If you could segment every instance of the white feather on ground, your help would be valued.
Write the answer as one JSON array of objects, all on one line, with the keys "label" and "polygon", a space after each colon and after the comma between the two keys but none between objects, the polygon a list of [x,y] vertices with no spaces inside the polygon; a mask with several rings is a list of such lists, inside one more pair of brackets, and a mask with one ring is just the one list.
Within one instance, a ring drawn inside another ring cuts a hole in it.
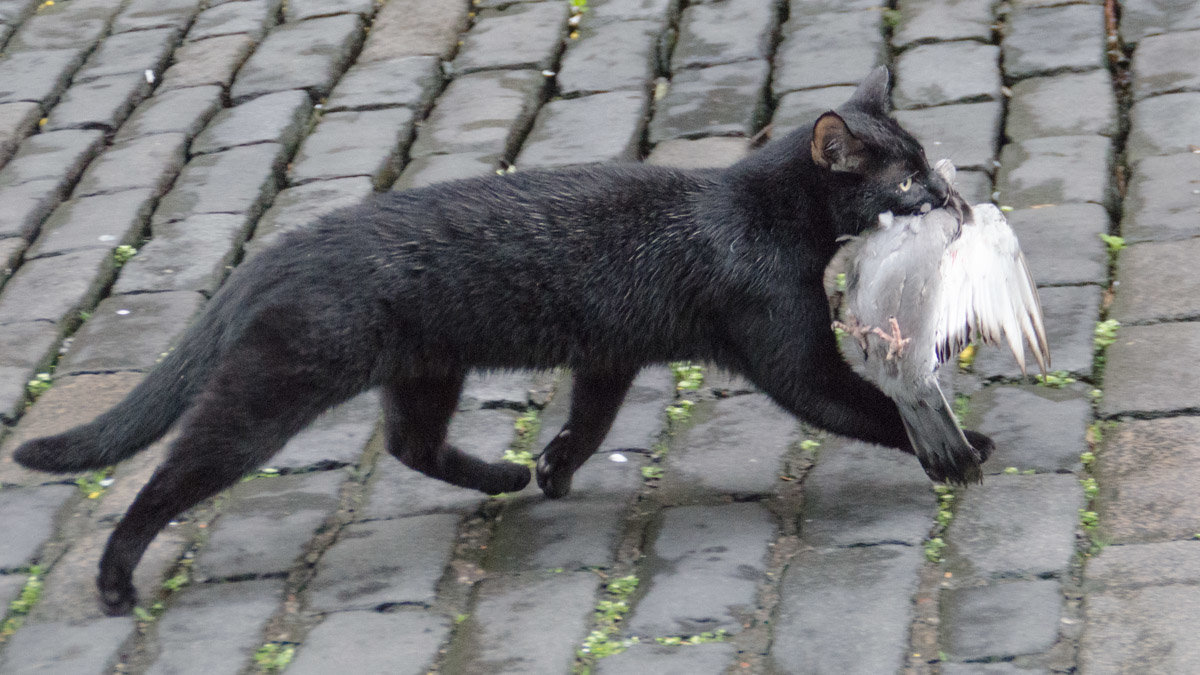
[{"label": "white feather on ground", "polygon": [[[960,223],[958,213],[942,208],[917,216],[894,217],[889,213],[881,215],[879,226],[861,237],[861,246],[851,261],[847,281],[847,323],[838,325],[852,332],[865,352],[867,374],[898,406],[918,459],[931,478],[957,483],[978,482],[982,477],[980,465],[986,457],[969,443],[956,421],[936,378],[939,365],[956,356],[973,338],[1011,348],[1024,373],[1025,363],[1022,340],[1028,341],[1043,373],[1050,361],[1037,291],[1016,238],[999,209],[990,204],[980,204]],[[952,181],[953,166],[944,160],[936,168]]]}]

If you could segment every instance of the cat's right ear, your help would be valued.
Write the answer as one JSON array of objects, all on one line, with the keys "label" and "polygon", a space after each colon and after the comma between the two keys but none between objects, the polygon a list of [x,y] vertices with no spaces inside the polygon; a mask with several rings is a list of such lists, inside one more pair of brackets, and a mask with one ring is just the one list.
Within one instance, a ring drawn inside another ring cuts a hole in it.
[{"label": "cat's right ear", "polygon": [[837,113],[830,111],[822,115],[814,124],[811,148],[812,159],[819,166],[835,172],[858,172],[866,159],[864,144],[852,134],[844,121]]},{"label": "cat's right ear", "polygon": [[890,103],[889,94],[890,75],[886,66],[879,66],[872,71],[860,84],[846,105],[870,114],[880,116],[887,115]]}]

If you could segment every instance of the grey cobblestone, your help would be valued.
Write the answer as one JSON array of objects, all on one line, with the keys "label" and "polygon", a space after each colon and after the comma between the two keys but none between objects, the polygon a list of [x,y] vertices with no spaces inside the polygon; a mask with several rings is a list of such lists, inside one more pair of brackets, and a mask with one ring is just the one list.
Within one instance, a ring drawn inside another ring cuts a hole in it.
[{"label": "grey cobblestone", "polygon": [[58,622],[27,625],[13,637],[0,659],[0,666],[7,672],[17,673],[42,672],[68,672],[83,675],[108,673],[115,665],[119,656],[117,646],[135,634],[135,623],[129,618],[106,618],[82,624]]},{"label": "grey cobblestone", "polygon": [[1107,280],[1108,252],[1100,236],[1109,232],[1109,216],[1102,206],[1095,204],[1063,204],[1038,208],[1018,209],[1007,214],[1007,220],[1020,239],[1033,278],[1040,285],[1072,285],[1088,283],[1103,284]]},{"label": "grey cobblestone", "polygon": [[226,150],[238,146],[269,142],[279,143],[288,149],[294,147],[305,129],[312,106],[305,92],[298,90],[290,90],[260,97],[239,105],[219,111],[203,131],[194,140],[189,149],[190,154],[199,155]]},{"label": "grey cobblestone", "polygon": [[594,24],[588,20],[579,31],[579,35],[563,56],[556,78],[559,91],[565,94],[591,93],[627,89],[647,90],[657,71],[660,26],[653,21],[625,21]]},{"label": "grey cobblestone", "polygon": [[77,178],[87,164],[100,150],[103,143],[103,133],[97,130],[64,130],[39,134],[28,138],[0,173],[0,187],[14,185],[40,179],[56,179],[65,190]]},{"label": "grey cobblestone", "polygon": [[446,58],[457,48],[457,36],[467,25],[469,8],[465,3],[443,2],[432,3],[421,0],[390,0],[377,13],[372,25],[370,34],[359,57],[359,62],[363,63],[405,56],[430,55]]},{"label": "grey cobblestone", "polygon": [[1174,242],[1154,242],[1132,245],[1123,251],[1119,259],[1117,277],[1120,283],[1110,312],[1111,316],[1125,323],[1145,322],[1159,320],[1188,320],[1200,317],[1200,276],[1195,269],[1194,262],[1200,254],[1200,238]]},{"label": "grey cobblestone", "polygon": [[70,2],[47,6],[28,18],[14,34],[6,46],[8,50],[73,48],[80,46],[88,48],[95,44],[104,33],[111,18],[122,4],[116,0],[89,0],[84,2]]},{"label": "grey cobblestone", "polygon": [[111,278],[113,263],[110,251],[105,249],[85,249],[49,258],[33,260],[26,263],[8,280],[0,297],[0,325],[17,321],[48,321],[56,323],[93,304],[102,289]]},{"label": "grey cobblestone", "polygon": [[514,3],[500,10],[486,9],[478,13],[471,31],[466,36],[452,65],[455,72],[464,74],[481,70],[525,68],[539,70],[551,68],[562,48],[562,39],[566,32],[567,4],[555,2]]},{"label": "grey cobblestone", "polygon": [[27,260],[90,248],[110,250],[119,245],[134,243],[142,236],[153,205],[154,193],[147,188],[71,200],[60,205],[45,222],[38,238],[26,254]]},{"label": "grey cobblestone", "polygon": [[648,643],[640,643],[619,654],[602,659],[594,670],[599,675],[639,675],[650,672],[666,675],[682,675],[698,673],[723,673],[730,667],[736,656],[736,650],[732,644],[724,643],[672,646]]},{"label": "grey cobblestone", "polygon": [[[1015,83],[1012,87],[1012,96],[1009,103],[1005,130],[1008,137],[1014,141],[1021,141],[1039,137],[1099,134],[1109,136],[1115,134],[1118,126],[1116,101],[1109,73],[1101,68],[1083,73],[1069,73],[1048,77],[1035,77]],[[1080,100],[1090,101],[1088,105],[1077,105]]]},{"label": "grey cobblestone", "polygon": [[10,571],[30,565],[37,559],[37,553],[52,536],[56,519],[68,500],[78,492],[71,486],[52,486],[35,487],[37,488],[12,489],[6,488],[0,491],[0,516],[9,524],[6,528],[6,544],[0,558],[0,570]]},{"label": "grey cobblestone", "polygon": [[529,124],[536,113],[545,85],[545,77],[537,70],[480,72],[456,78],[446,89],[419,132],[410,154],[414,157],[462,152],[482,153],[497,159],[514,151],[519,131]]},{"label": "grey cobblestone", "polygon": [[992,3],[987,0],[903,0],[896,5],[901,13],[892,37],[892,42],[897,48],[925,42],[974,39],[985,42],[990,42],[993,28]]},{"label": "grey cobblestone", "polygon": [[1056,73],[1066,70],[1079,71],[1105,67],[1104,9],[1099,5],[1073,4],[1060,6],[1016,8],[1009,19],[1007,33],[1002,44],[1004,72],[1007,76],[1019,79],[1030,76]]},{"label": "grey cobblestone", "polygon": [[398,174],[402,158],[412,137],[414,116],[411,110],[404,108],[390,108],[379,110],[331,112],[323,115],[320,121],[298,150],[290,168],[289,179],[295,183],[366,175],[378,189],[392,184]]},{"label": "grey cobblestone", "polygon": [[1051,580],[1021,581],[948,591],[943,604],[942,631],[947,651],[954,657],[972,659],[1007,657],[1044,651],[1054,644],[1058,636],[1062,599],[1060,582]]},{"label": "grey cobblestone", "polygon": [[23,242],[27,242],[35,236],[42,221],[62,200],[66,190],[61,181],[55,178],[30,181],[12,186],[0,186],[0,198],[6,206],[0,212],[0,237],[19,238]]},{"label": "grey cobblestone", "polygon": [[[58,326],[49,322],[35,321],[0,324],[0,422],[10,425],[25,408],[26,384],[36,372],[44,371],[53,358],[57,356],[57,345],[60,334]],[[2,471],[0,471],[0,482],[6,482]]]},{"label": "grey cobblestone", "polygon": [[228,2],[211,6],[197,15],[186,36],[188,41],[194,41],[231,34],[246,34],[256,41],[260,40],[268,29],[275,25],[282,0],[245,0],[240,2]]},{"label": "grey cobblestone", "polygon": [[[288,666],[288,672],[303,675],[322,675],[339,670],[364,673],[389,673],[395,675],[423,675],[438,656],[438,649],[450,633],[451,625],[447,619],[427,611],[398,611],[385,613],[373,612],[347,612],[331,615],[310,633],[293,661]],[[382,644],[388,644],[388,649],[379,649]]]},{"label": "grey cobblestone", "polygon": [[1112,148],[1109,139],[1101,136],[1059,136],[1032,139],[1006,145],[1001,152],[1001,166],[996,181],[1001,203],[1018,208],[1074,202],[1090,202],[1109,207],[1114,199],[1111,183]]},{"label": "grey cobblestone", "polygon": [[372,0],[290,0],[284,7],[284,15],[287,21],[297,21],[326,16],[349,13],[357,14],[368,18],[372,16],[377,8],[376,3]]},{"label": "grey cobblestone", "polygon": [[1123,413],[1157,413],[1200,408],[1200,391],[1191,386],[1190,360],[1200,357],[1200,323],[1178,323],[1147,326],[1124,326],[1118,332],[1116,342],[1108,348],[1106,359],[1106,392],[1099,411],[1108,417]]},{"label": "grey cobblestone", "polygon": [[1182,153],[1160,157],[1148,157],[1139,162],[1132,176],[1123,205],[1121,231],[1126,240],[1132,242],[1178,239],[1200,235],[1200,224],[1194,216],[1200,205],[1200,190],[1196,182],[1200,177],[1200,156],[1194,153]]},{"label": "grey cobblestone", "polygon": [[1001,99],[1001,78],[997,65],[1000,55],[999,47],[969,41],[916,46],[900,55],[895,63],[895,83],[893,99],[898,109],[924,107],[954,103]]},{"label": "grey cobblestone", "polygon": [[137,31],[112,35],[100,43],[73,78],[75,83],[106,77],[135,73],[142,76],[148,69],[156,76],[161,73],[171,55],[179,36],[178,31],[173,28],[158,29]]},{"label": "grey cobblestone", "polygon": [[[1039,291],[1054,368],[1090,378],[1093,371],[1093,338],[1095,323],[1099,313],[1102,292],[1099,286],[1042,287]],[[1000,377],[1011,378],[1021,377],[1021,372],[1011,353],[1005,348],[988,346],[980,348],[973,366],[976,373],[988,378]],[[1032,356],[1026,353],[1026,366],[1034,364]]]},{"label": "grey cobblestone", "polygon": [[255,42],[251,36],[243,34],[232,34],[183,44],[174,52],[173,63],[162,75],[162,82],[159,87],[160,91],[203,85],[216,85],[226,88],[232,83],[234,74],[253,50]]},{"label": "grey cobblestone", "polygon": [[597,0],[590,4],[588,13],[585,17],[585,21],[594,24],[636,20],[653,21],[662,27],[678,18],[680,1],[676,0]]},{"label": "grey cobblestone", "polygon": [[274,143],[261,143],[255,145],[243,146],[195,158],[185,166],[170,191],[163,197],[152,219],[153,226],[184,219],[192,214],[219,213],[245,214],[250,220],[261,213],[266,204],[275,194],[285,152],[284,146]]},{"label": "grey cobblestone", "polygon": [[217,86],[198,86],[158,94],[142,103],[122,126],[115,139],[122,140],[147,135],[166,133],[182,133],[189,139],[197,134],[221,107],[222,89]]},{"label": "grey cobblestone", "polygon": [[223,214],[205,214],[193,216],[174,222],[157,224],[154,229],[154,235],[124,267],[113,288],[114,293],[130,293],[164,291],[198,291],[211,294],[226,275],[235,258],[237,243],[246,237],[248,224],[243,216]]},{"label": "grey cobblestone", "polygon": [[1087,563],[1084,584],[1087,589],[1133,588],[1169,584],[1200,584],[1200,558],[1195,556],[1197,544],[1193,541],[1172,541],[1160,543],[1110,546],[1105,548]]},{"label": "grey cobblestone", "polygon": [[282,232],[309,224],[320,215],[336,209],[358,204],[372,192],[373,186],[370,177],[361,176],[325,181],[316,181],[282,190],[274,199],[271,207],[260,219],[254,230],[254,238],[245,246],[248,255],[275,241]]},{"label": "grey cobblestone", "polygon": [[194,291],[111,296],[98,304],[91,317],[75,335],[70,347],[55,371],[58,375],[127,370],[147,371],[161,358],[196,313],[205,298]]},{"label": "grey cobblestone", "polygon": [[1080,470],[1080,454],[1086,451],[1085,431],[1091,419],[1091,404],[1081,393],[1074,390],[1027,385],[987,387],[971,396],[969,413],[963,421],[966,428],[976,428],[992,437],[997,447],[984,466],[985,473],[995,473],[1011,467],[1040,472],[1071,472]]},{"label": "grey cobblestone", "polygon": [[261,632],[264,625],[276,609],[282,587],[280,579],[196,585],[184,590],[169,612],[157,624],[158,640],[162,650],[147,672],[156,675],[172,675],[210,672],[214,669],[229,672],[240,670],[262,643]]},{"label": "grey cobblestone", "polygon": [[608,161],[632,161],[638,158],[649,100],[642,91],[618,91],[550,102],[542,108],[515,162],[518,166],[545,167]]},{"label": "grey cobblestone", "polygon": [[1120,36],[1125,43],[1136,44],[1144,37],[1170,31],[1200,28],[1200,7],[1186,0],[1123,0],[1120,27]]},{"label": "grey cobblestone", "polygon": [[37,127],[38,120],[41,115],[41,107],[31,101],[0,104],[0,168],[16,150],[21,140],[30,135]]},{"label": "grey cobblestone", "polygon": [[394,186],[395,190],[426,186],[435,183],[487,174],[495,170],[498,160],[497,156],[490,152],[459,151],[452,154],[438,155],[427,155],[410,159]]},{"label": "grey cobblestone", "polygon": [[1096,594],[1088,598],[1086,609],[1087,626],[1081,639],[1080,665],[1086,672],[1101,673],[1133,672],[1163,674],[1188,671],[1200,656],[1194,636],[1194,618],[1200,610],[1200,588],[1193,586],[1162,586],[1135,590],[1122,590]]},{"label": "grey cobblestone", "polygon": [[852,11],[825,14],[794,13],[782,29],[783,39],[775,54],[776,69],[772,81],[773,92],[777,96],[792,91],[835,85],[855,85],[875,66],[883,62],[885,44],[882,33],[881,18],[876,9]]},{"label": "grey cobblestone", "polygon": [[810,127],[820,115],[839,106],[850,98],[854,91],[854,87],[846,86],[833,86],[787,93],[778,99],[771,123],[773,137],[780,137],[790,131],[802,126]]},{"label": "grey cobblestone", "polygon": [[921,142],[930,158],[949,158],[957,169],[992,171],[1003,111],[1000,102],[983,102],[969,104],[944,106],[919,110],[898,110],[893,117]]},{"label": "grey cobblestone", "polygon": [[0,62],[0,103],[23,101],[35,102],[47,109],[56,102],[66,88],[72,74],[82,61],[84,55],[80,49],[43,49],[8,52]]},{"label": "grey cobblestone", "polygon": [[769,64],[759,59],[684,71],[676,74],[665,97],[657,102],[656,113],[650,123],[648,135],[652,144],[668,139],[718,135],[733,135],[752,136],[763,122],[766,87],[769,75]]},{"label": "grey cobblestone", "polygon": [[66,91],[62,99],[51,113],[44,127],[47,131],[87,128],[112,132],[124,121],[134,107],[150,94],[151,86],[142,73],[129,73],[122,75],[107,76],[74,85]]},{"label": "grey cobblestone", "polygon": [[340,15],[287,24],[274,29],[240,68],[230,90],[230,97],[235,103],[264,94],[303,87],[314,98],[326,97],[337,79],[347,67],[353,54],[363,42],[362,19],[356,15]]},{"label": "grey cobblestone", "polygon": [[1132,62],[1133,96],[1137,99],[1160,94],[1200,90],[1200,31],[1183,31],[1148,37],[1139,44]]},{"label": "grey cobblestone", "polygon": [[679,23],[677,43],[672,53],[671,70],[676,71],[688,68],[705,67],[745,60],[765,59],[769,57],[778,4],[770,0],[751,0],[738,3],[701,3],[688,6],[682,13]]},{"label": "grey cobblestone", "polygon": [[1149,156],[1189,152],[1194,140],[1200,137],[1200,117],[1192,114],[1200,104],[1200,91],[1152,97],[1136,103],[1130,113],[1131,125],[1126,147],[1127,159],[1132,165]]},{"label": "grey cobblestone", "polygon": [[201,9],[202,0],[129,0],[111,23],[111,33],[147,30],[157,28],[171,28],[185,30]]},{"label": "grey cobblestone", "polygon": [[380,415],[380,403],[377,395],[373,392],[362,394],[323,413],[308,427],[288,441],[285,446],[269,463],[273,468],[293,471],[322,466],[356,464],[376,430]]},{"label": "grey cobblestone", "polygon": [[103,153],[89,164],[73,191],[75,197],[114,193],[139,188],[149,188],[157,198],[165,193],[185,162],[187,139],[182,133],[166,133],[137,137],[115,142],[106,148]]},{"label": "grey cobblestone", "polygon": [[331,93],[324,109],[331,112],[343,110],[366,110],[385,107],[402,106],[419,111],[425,110],[441,87],[442,79],[440,64],[437,58],[430,56],[412,56],[362,63],[351,67],[339,81]]}]

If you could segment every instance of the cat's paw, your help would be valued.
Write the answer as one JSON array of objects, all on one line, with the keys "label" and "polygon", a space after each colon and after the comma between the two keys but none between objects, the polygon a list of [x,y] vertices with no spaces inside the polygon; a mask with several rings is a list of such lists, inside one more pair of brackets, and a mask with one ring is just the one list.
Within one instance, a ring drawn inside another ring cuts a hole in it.
[{"label": "cat's paw", "polygon": [[494,495],[505,493],[519,492],[527,486],[531,479],[531,475],[527,466],[510,462],[496,462],[488,465],[488,470],[480,489],[487,494]]},{"label": "cat's paw", "polygon": [[548,453],[543,453],[537,460],[536,470],[537,482],[546,497],[552,499],[558,499],[566,496],[570,492],[573,472],[558,470],[548,459]]},{"label": "cat's paw", "polygon": [[97,580],[99,595],[99,605],[102,612],[108,616],[125,616],[131,612],[137,601],[137,593],[129,579],[106,582],[103,574]]}]

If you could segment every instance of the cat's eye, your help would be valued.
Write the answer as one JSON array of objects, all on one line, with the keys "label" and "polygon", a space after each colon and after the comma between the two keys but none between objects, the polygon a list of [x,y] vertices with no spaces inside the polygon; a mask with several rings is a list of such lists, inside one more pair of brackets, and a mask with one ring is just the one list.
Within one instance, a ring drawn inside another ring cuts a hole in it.
[{"label": "cat's eye", "polygon": [[911,176],[902,181],[899,185],[899,189],[903,192],[908,192],[911,188],[913,184],[913,180]]}]

